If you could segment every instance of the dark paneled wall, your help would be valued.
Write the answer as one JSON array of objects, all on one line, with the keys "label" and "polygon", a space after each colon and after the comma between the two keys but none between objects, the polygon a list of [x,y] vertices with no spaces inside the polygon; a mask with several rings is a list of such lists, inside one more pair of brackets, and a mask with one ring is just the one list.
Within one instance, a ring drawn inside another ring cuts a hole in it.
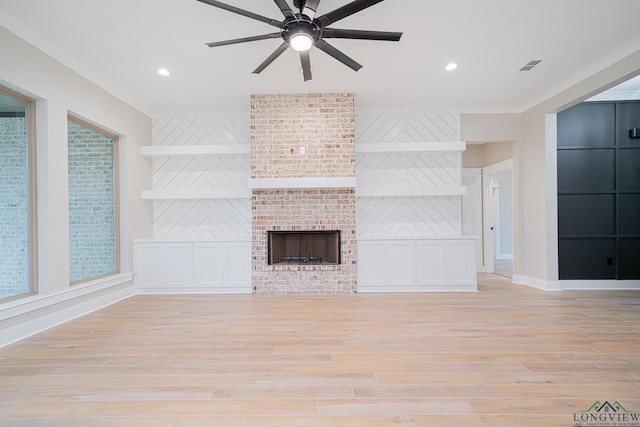
[{"label": "dark paneled wall", "polygon": [[640,127],[640,102],[599,102],[579,104],[558,114],[558,210],[559,240],[559,279],[640,279],[640,139],[630,139],[629,130]]}]

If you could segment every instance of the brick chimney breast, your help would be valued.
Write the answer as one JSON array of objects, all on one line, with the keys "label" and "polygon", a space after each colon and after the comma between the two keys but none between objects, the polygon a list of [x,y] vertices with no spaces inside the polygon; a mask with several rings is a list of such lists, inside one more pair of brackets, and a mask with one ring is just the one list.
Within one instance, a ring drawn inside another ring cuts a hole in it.
[{"label": "brick chimney breast", "polygon": [[[323,93],[319,94],[279,94],[251,95],[251,178],[291,182],[291,188],[282,185],[252,190],[252,281],[254,293],[265,294],[304,293],[313,294],[356,293],[355,187],[304,188],[305,179],[355,179],[355,162],[354,95],[349,93]],[[341,230],[341,263],[336,265],[319,265],[289,264],[267,265],[267,231],[306,231]]]}]

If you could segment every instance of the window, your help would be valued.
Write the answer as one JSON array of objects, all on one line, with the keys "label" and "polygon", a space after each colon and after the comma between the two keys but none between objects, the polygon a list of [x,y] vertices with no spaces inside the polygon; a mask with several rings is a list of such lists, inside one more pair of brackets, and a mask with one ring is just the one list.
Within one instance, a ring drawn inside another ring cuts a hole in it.
[{"label": "window", "polygon": [[32,137],[33,101],[0,86],[0,260],[0,299],[12,298],[29,295],[35,293],[36,273],[35,226],[35,161],[35,145]]},{"label": "window", "polygon": [[70,117],[68,124],[69,249],[69,273],[71,283],[78,283],[119,272],[119,258],[117,192],[117,137],[78,120]]}]

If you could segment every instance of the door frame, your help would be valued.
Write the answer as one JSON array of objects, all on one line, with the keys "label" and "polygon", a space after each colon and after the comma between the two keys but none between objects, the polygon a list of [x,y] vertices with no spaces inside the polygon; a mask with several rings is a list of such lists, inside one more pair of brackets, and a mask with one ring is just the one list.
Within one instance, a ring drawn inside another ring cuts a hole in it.
[{"label": "door frame", "polygon": [[[496,212],[493,211],[498,198],[494,195],[494,185],[493,176],[509,170],[513,170],[513,157],[504,161],[498,162],[483,168],[483,176],[482,182],[483,188],[482,207],[483,211],[482,218],[483,241],[484,271],[490,274],[494,272],[495,235],[496,221]],[[512,174],[512,182],[513,180],[513,172]]]}]

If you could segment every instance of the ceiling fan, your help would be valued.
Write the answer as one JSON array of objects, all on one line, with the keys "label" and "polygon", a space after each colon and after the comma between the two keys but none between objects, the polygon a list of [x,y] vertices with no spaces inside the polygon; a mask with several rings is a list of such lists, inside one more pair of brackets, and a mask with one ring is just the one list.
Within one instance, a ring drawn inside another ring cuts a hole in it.
[{"label": "ceiling fan", "polygon": [[280,31],[267,34],[209,43],[206,45],[214,47],[268,39],[283,38],[283,43],[252,72],[256,74],[260,73],[286,50],[290,47],[299,52],[302,66],[304,81],[312,80],[309,49],[313,46],[321,50],[355,71],[359,70],[363,66],[325,41],[331,38],[356,39],[388,41],[399,41],[402,36],[402,32],[391,32],[329,28],[328,26],[340,20],[376,4],[384,0],[356,0],[321,16],[316,17],[316,13],[320,0],[294,0],[294,7],[300,11],[296,14],[289,6],[285,0],[274,0],[284,16],[282,21],[270,18],[214,0],[198,0],[198,1],[277,27]]}]

